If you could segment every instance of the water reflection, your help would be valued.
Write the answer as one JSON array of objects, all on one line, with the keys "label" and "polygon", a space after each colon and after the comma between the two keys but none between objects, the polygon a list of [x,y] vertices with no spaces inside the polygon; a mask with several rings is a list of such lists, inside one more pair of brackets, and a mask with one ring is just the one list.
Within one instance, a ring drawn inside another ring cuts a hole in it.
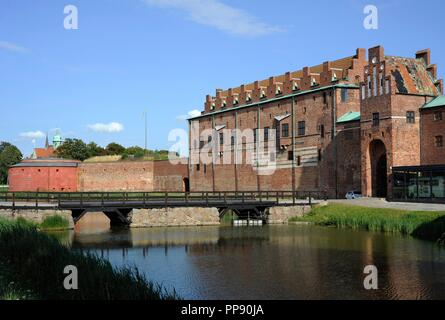
[{"label": "water reflection", "polygon": [[[396,235],[311,226],[271,226],[244,228],[216,227],[159,228],[110,231],[106,218],[99,224],[97,219],[103,218],[86,215],[76,231],[58,235],[66,242],[71,243],[74,248],[93,251],[110,261],[114,265],[135,265],[151,279],[177,291],[183,298],[198,299],[418,299],[445,298],[445,250],[432,243]],[[369,291],[363,289],[363,267],[369,264],[377,265],[379,272],[379,290]]]}]

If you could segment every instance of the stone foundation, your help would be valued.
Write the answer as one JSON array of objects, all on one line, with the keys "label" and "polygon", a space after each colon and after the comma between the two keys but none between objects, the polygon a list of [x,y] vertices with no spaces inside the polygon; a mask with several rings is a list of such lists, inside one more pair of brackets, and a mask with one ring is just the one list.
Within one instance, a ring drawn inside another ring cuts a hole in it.
[{"label": "stone foundation", "polygon": [[46,217],[51,216],[57,215],[63,217],[69,221],[69,229],[74,229],[74,223],[71,215],[71,211],[67,210],[42,210],[20,209],[15,210],[9,209],[5,210],[0,210],[0,217],[5,218],[11,220],[15,220],[20,217],[31,222],[38,223],[42,223]]},{"label": "stone foundation", "polygon": [[271,224],[287,224],[290,218],[297,216],[300,217],[310,212],[312,207],[307,205],[305,206],[295,206],[277,207],[273,207],[269,208],[268,223]]},{"label": "stone foundation", "polygon": [[141,227],[155,227],[178,226],[203,226],[218,225],[220,224],[219,213],[216,208],[208,208],[184,207],[184,208],[150,209],[134,209],[129,215],[131,222],[130,227],[134,228]]}]

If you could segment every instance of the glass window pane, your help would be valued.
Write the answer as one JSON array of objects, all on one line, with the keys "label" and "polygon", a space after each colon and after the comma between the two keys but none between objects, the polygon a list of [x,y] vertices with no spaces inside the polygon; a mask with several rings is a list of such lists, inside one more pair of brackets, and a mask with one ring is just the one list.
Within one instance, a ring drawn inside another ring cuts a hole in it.
[{"label": "glass window pane", "polygon": [[408,195],[408,199],[415,199],[418,197],[417,194],[417,172],[408,172],[407,175],[406,180],[407,178],[407,183],[408,191],[407,189]]},{"label": "glass window pane", "polygon": [[395,172],[393,176],[393,198],[396,199],[405,199],[405,195],[407,197],[405,190],[405,174],[402,172]]},{"label": "glass window pane", "polygon": [[419,198],[430,198],[431,196],[431,189],[430,172],[421,172],[420,171],[418,180],[419,186]]},{"label": "glass window pane", "polygon": [[432,175],[432,194],[433,198],[445,198],[445,172],[433,172]]}]

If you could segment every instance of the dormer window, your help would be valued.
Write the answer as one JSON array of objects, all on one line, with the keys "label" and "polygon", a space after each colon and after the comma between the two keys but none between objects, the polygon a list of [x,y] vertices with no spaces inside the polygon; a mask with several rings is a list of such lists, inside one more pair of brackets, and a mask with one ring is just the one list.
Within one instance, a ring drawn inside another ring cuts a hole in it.
[{"label": "dormer window", "polygon": [[247,93],[246,100],[246,101],[250,102],[252,100],[250,92],[248,95]]},{"label": "dormer window", "polygon": [[276,90],[275,94],[278,95],[280,95],[282,92],[280,87],[278,86],[276,89]]},{"label": "dormer window", "polygon": [[264,90],[261,90],[260,94],[260,98],[262,99],[266,97],[266,94]]},{"label": "dormer window", "polygon": [[239,101],[238,102],[238,98],[234,98],[233,103],[233,105],[237,105]]},{"label": "dormer window", "polygon": [[221,105],[221,108],[225,108],[227,105],[226,101],[224,100]]},{"label": "dormer window", "polygon": [[315,78],[312,78],[311,81],[311,86],[317,86],[318,84]]},{"label": "dormer window", "polygon": [[211,110],[215,110],[216,106],[215,107],[215,103],[212,103],[210,108]]},{"label": "dormer window", "polygon": [[334,71],[332,78],[332,82],[336,82],[338,80],[337,77],[336,73]]}]

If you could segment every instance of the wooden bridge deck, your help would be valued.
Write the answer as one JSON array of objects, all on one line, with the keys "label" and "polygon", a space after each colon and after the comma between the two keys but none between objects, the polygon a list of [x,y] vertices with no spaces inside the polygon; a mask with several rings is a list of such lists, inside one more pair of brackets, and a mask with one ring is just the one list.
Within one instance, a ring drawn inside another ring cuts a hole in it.
[{"label": "wooden bridge deck", "polygon": [[57,193],[38,192],[34,193],[26,193],[0,192],[0,209],[27,209],[48,210],[52,209],[69,210],[103,210],[120,208],[125,209],[180,207],[207,207],[243,209],[256,208],[266,208],[276,206],[310,205],[325,197],[323,193],[311,191],[298,192],[286,191],[268,191],[264,192],[196,192],[188,193],[166,192],[123,192],[119,193],[111,192]]}]

